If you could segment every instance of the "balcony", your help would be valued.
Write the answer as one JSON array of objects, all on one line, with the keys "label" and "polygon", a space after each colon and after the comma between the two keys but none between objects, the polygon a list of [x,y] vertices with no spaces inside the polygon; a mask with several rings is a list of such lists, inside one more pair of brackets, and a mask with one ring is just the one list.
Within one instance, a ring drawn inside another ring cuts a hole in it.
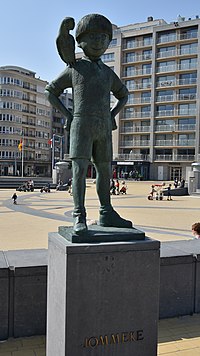
[{"label": "balcony", "polygon": [[197,78],[189,78],[187,79],[179,79],[176,81],[177,85],[196,85],[197,83]]},{"label": "balcony", "polygon": [[167,102],[174,101],[174,95],[163,95],[161,96],[157,96],[156,101],[157,102],[166,102],[169,101]]},{"label": "balcony", "polygon": [[183,124],[181,125],[176,125],[176,131],[195,131],[196,129],[196,125],[194,124]]},{"label": "balcony", "polygon": [[126,134],[130,133],[129,134],[131,133],[150,132],[150,126],[131,126],[133,127],[123,128],[121,129],[120,133],[128,133]]},{"label": "balcony", "polygon": [[178,55],[191,55],[195,54],[194,55],[198,53],[197,47],[193,48],[182,48],[179,50],[177,52]]},{"label": "balcony", "polygon": [[165,66],[167,65],[159,66],[157,68],[157,73],[166,72],[182,71],[189,70],[197,70],[197,63],[191,63],[183,64],[179,63],[181,64],[176,64]]},{"label": "balcony", "polygon": [[156,140],[155,142],[155,146],[171,146],[169,147],[174,146],[174,140]]},{"label": "balcony", "polygon": [[115,153],[117,154],[113,154],[113,156],[114,160],[125,161],[150,161],[150,155],[146,154],[136,154],[132,153],[128,154],[121,154]]},{"label": "balcony", "polygon": [[151,101],[151,97],[142,97],[140,98],[135,98],[128,100],[127,104],[129,105],[133,105],[150,103]]},{"label": "balcony", "polygon": [[196,114],[196,109],[181,109],[177,110],[161,110],[156,112],[156,117],[163,117],[170,116],[168,117],[175,116],[187,116],[185,115],[191,116],[195,116]]},{"label": "balcony", "polygon": [[191,147],[195,146],[196,140],[194,139],[178,139],[180,140],[176,140],[175,144],[177,145],[175,146],[185,146],[183,147],[188,146],[193,146]]},{"label": "balcony", "polygon": [[176,50],[169,50],[171,51],[158,52],[157,54],[157,58],[159,58],[172,57],[176,56],[177,52]]},{"label": "balcony", "polygon": [[151,40],[149,39],[148,41],[144,41],[136,40],[131,42],[125,43],[124,44],[123,49],[131,49],[143,47],[152,46],[152,38]]},{"label": "balcony", "polygon": [[175,110],[159,110],[161,111],[157,111],[156,114],[157,117],[161,117],[164,116],[162,117],[171,116],[175,116],[176,114]]},{"label": "balcony", "polygon": [[171,139],[173,140],[156,140],[155,142],[155,146],[167,146],[171,147],[178,146],[185,146],[183,147],[193,146],[191,147],[195,146],[195,139],[187,139],[189,140],[185,139],[175,140]]},{"label": "balcony", "polygon": [[157,44],[158,42],[158,44],[161,43],[176,42],[177,40],[177,35],[175,34],[171,35],[168,35],[158,38]]},{"label": "balcony", "polygon": [[196,125],[194,124],[187,124],[177,125],[173,124],[175,125],[156,125],[155,130],[156,131],[162,132],[166,132],[183,131],[195,131]]},{"label": "balcony", "polygon": [[196,93],[192,94],[188,93],[190,94],[178,94],[176,98],[178,100],[196,100]]},{"label": "balcony", "polygon": [[156,87],[169,87],[179,85],[193,85],[197,84],[197,79],[195,78],[189,78],[187,79],[182,79],[161,81],[158,81],[156,85],[158,86]]},{"label": "balcony", "polygon": [[128,140],[126,141],[122,141],[120,145],[122,147],[129,147],[144,146],[149,146],[150,144],[150,140]]},{"label": "balcony", "polygon": [[176,82],[175,80],[167,80],[165,81],[158,81],[156,85],[158,86],[156,87],[167,87],[174,86]]},{"label": "balcony", "polygon": [[180,56],[183,55],[193,55],[197,54],[197,47],[193,48],[188,48],[176,49],[162,52],[158,52],[157,55],[158,60],[159,58],[163,58],[174,57],[178,55]]},{"label": "balcony", "polygon": [[166,66],[168,65],[159,66],[157,69],[157,73],[164,72],[174,72],[176,69],[176,64],[172,64],[174,65],[170,65]]},{"label": "balcony", "polygon": [[189,32],[187,33],[183,33],[179,35],[177,39],[179,40],[192,39],[196,39],[197,37],[197,32],[191,32],[191,33]]},{"label": "balcony", "polygon": [[173,161],[173,156],[171,155],[155,155],[155,161]]},{"label": "balcony", "polygon": [[156,101],[157,102],[171,102],[178,101],[182,101],[186,100],[184,101],[196,100],[196,94],[180,94],[176,95],[167,95],[157,96]]},{"label": "balcony", "polygon": [[132,70],[128,72],[125,71],[123,75],[123,77],[139,76],[147,75],[151,75],[152,71],[152,69],[148,68],[149,69],[144,69]]},{"label": "balcony", "polygon": [[148,53],[150,54],[138,55],[136,55],[135,58],[135,62],[138,62],[142,61],[151,60],[152,58],[152,54]]},{"label": "balcony", "polygon": [[175,125],[156,125],[155,127],[155,131],[162,132],[171,132],[175,131]]},{"label": "balcony", "polygon": [[177,64],[177,69],[175,70],[197,70],[197,63],[191,63],[183,64],[179,63],[181,64]]},{"label": "balcony", "polygon": [[127,119],[136,118],[149,118],[151,117],[151,113],[150,111],[146,112],[138,112],[137,111],[130,113],[126,113],[123,118]]},{"label": "balcony", "polygon": [[134,90],[147,89],[151,89],[152,84],[151,83],[151,82],[147,83],[136,83],[129,85],[130,84],[125,84],[128,90],[130,91]]},{"label": "balcony", "polygon": [[172,162],[189,161],[194,161],[195,157],[194,155],[173,155],[175,156],[171,155],[156,155],[155,157],[155,161],[168,161]]}]

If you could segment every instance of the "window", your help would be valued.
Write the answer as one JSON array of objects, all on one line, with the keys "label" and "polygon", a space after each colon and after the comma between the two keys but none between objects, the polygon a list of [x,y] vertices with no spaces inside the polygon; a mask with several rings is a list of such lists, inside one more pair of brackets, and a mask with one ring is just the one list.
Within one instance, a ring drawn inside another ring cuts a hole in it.
[{"label": "window", "polygon": [[172,105],[166,104],[168,105],[158,105],[157,108],[158,115],[163,116],[173,116],[174,114],[174,106]]},{"label": "window", "polygon": [[129,92],[127,104],[133,104],[134,102],[134,94],[132,93],[130,94]]},{"label": "window", "polygon": [[195,115],[196,113],[196,104],[180,104],[179,107],[179,115]]},{"label": "window", "polygon": [[173,99],[174,91],[172,90],[159,90],[161,91],[157,91],[157,101],[172,101]]},{"label": "window", "polygon": [[125,44],[125,48],[134,48],[135,46],[135,38],[128,38],[130,39],[126,39]]},{"label": "window", "polygon": [[197,77],[197,73],[195,72],[193,73],[181,74],[179,77],[179,83],[184,85],[187,84],[196,84]]},{"label": "window", "polygon": [[126,118],[130,118],[134,116],[134,113],[135,111],[133,107],[129,108],[125,108],[124,111],[124,117]]},{"label": "window", "polygon": [[143,58],[144,60],[151,59],[152,55],[152,50],[144,50],[143,53]]},{"label": "window", "polygon": [[191,100],[196,98],[196,88],[194,87],[195,88],[191,88],[181,89],[179,91],[179,99],[184,100]]},{"label": "window", "polygon": [[178,120],[178,130],[184,131],[189,130],[195,130],[196,122],[195,118],[182,118]]},{"label": "window", "polygon": [[117,39],[115,38],[113,38],[110,43],[109,47],[112,47],[117,46]]},{"label": "window", "polygon": [[133,90],[135,87],[135,81],[133,80],[126,80],[125,83],[126,87],[130,90]]},{"label": "window", "polygon": [[173,135],[171,134],[156,134],[156,141],[168,141],[166,140],[171,141],[173,140]]},{"label": "window", "polygon": [[151,78],[143,78],[142,81],[142,88],[151,88]]},{"label": "window", "polygon": [[125,63],[128,63],[136,61],[135,60],[135,53],[134,52],[132,53],[126,53],[125,58]]},{"label": "window", "polygon": [[175,70],[175,61],[173,60],[169,61],[167,61],[158,63],[157,68],[158,68],[158,72],[172,71]]},{"label": "window", "polygon": [[106,53],[102,55],[101,58],[103,62],[107,62],[114,61],[115,57],[114,59],[114,53]]},{"label": "window", "polygon": [[170,46],[166,47],[163,47],[158,50],[158,56],[159,58],[164,57],[171,56],[175,54],[176,47],[174,46]]},{"label": "window", "polygon": [[180,54],[193,54],[197,53],[197,43],[192,43],[190,44],[185,44],[180,46]]},{"label": "window", "polygon": [[142,66],[142,70],[143,74],[151,74],[152,67],[151,64],[145,64],[143,65]]},{"label": "window", "polygon": [[141,117],[149,117],[151,112],[151,106],[145,106],[141,108]]},{"label": "window", "polygon": [[192,124],[196,124],[196,122],[195,118],[183,118],[185,119],[182,118],[178,120],[178,123],[182,125],[185,124],[185,125]]},{"label": "window", "polygon": [[144,36],[143,38],[143,42],[145,46],[153,44],[152,43],[152,36],[146,35],[148,36]]},{"label": "window", "polygon": [[197,31],[198,31],[197,27],[192,27],[194,28],[190,28],[184,29],[182,30],[180,35],[180,39],[186,39],[193,38],[197,38]]},{"label": "window", "polygon": [[125,122],[124,125],[124,132],[131,132],[133,129],[133,123],[131,122]]},{"label": "window", "polygon": [[178,142],[180,145],[191,146],[189,145],[194,145],[195,134],[193,133],[189,134],[179,134],[178,137]]},{"label": "window", "polygon": [[162,119],[164,120],[160,119],[156,121],[156,125],[158,126],[162,125],[166,126],[164,125],[169,126],[174,126],[174,120],[166,119]]},{"label": "window", "polygon": [[181,70],[190,69],[196,69],[197,67],[197,58],[190,58],[188,59],[184,59],[180,60],[180,68]]},{"label": "window", "polygon": [[130,67],[126,67],[125,70],[125,76],[133,76],[135,73],[135,67],[133,66],[128,66]]},{"label": "window", "polygon": [[151,98],[151,92],[149,91],[145,92],[144,91],[141,95],[141,102],[144,103],[146,102],[149,103]]},{"label": "window", "polygon": [[167,76],[162,76],[158,77],[158,86],[163,87],[168,86],[172,86],[174,84],[175,80],[175,76],[173,75],[165,75]]},{"label": "window", "polygon": [[158,43],[168,42],[175,41],[176,39],[176,32],[174,31],[167,31],[159,33],[158,38]]}]

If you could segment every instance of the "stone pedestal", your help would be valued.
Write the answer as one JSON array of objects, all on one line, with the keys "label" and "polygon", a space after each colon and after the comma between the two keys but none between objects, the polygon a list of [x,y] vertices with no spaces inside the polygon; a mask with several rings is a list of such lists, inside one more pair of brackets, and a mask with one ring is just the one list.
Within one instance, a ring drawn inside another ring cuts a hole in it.
[{"label": "stone pedestal", "polygon": [[71,243],[58,233],[49,233],[49,242],[48,285],[47,320],[47,356],[151,356],[157,356],[157,332],[159,281],[159,267],[160,261],[159,242],[146,238],[137,241],[93,243]]}]

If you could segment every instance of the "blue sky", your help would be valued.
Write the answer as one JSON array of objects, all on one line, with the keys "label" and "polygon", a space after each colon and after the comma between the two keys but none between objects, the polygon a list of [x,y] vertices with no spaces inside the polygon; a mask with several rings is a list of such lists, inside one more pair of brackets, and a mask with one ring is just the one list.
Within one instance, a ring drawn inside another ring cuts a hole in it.
[{"label": "blue sky", "polygon": [[119,26],[146,21],[148,16],[153,16],[155,19],[162,18],[169,22],[174,21],[179,14],[187,18],[190,17],[194,18],[195,16],[200,14],[199,0],[169,0],[165,1],[155,0],[136,0],[123,0],[119,7],[119,2],[115,0],[52,0],[1,0],[0,5],[1,14],[0,27],[1,38],[0,45],[0,66],[7,65],[17,65],[35,71],[40,78],[49,81],[53,79],[64,69],[65,65],[61,60],[56,49],[55,42],[60,24],[63,18],[67,16],[74,17],[76,24],[85,15],[91,13],[99,13],[104,15],[109,18],[111,22]]}]

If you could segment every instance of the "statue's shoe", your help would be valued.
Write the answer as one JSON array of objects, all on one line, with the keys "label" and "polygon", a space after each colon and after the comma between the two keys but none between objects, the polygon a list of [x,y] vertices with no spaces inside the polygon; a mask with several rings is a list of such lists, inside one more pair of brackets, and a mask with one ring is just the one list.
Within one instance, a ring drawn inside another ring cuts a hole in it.
[{"label": "statue's shoe", "polygon": [[74,221],[74,225],[73,229],[76,234],[86,233],[85,232],[87,231],[86,218],[82,216],[78,216],[76,217],[75,217]]},{"label": "statue's shoe", "polygon": [[99,225],[101,226],[108,227],[129,228],[132,228],[132,222],[128,220],[121,218],[119,214],[114,210],[113,210],[109,212],[100,213],[99,221]]}]

